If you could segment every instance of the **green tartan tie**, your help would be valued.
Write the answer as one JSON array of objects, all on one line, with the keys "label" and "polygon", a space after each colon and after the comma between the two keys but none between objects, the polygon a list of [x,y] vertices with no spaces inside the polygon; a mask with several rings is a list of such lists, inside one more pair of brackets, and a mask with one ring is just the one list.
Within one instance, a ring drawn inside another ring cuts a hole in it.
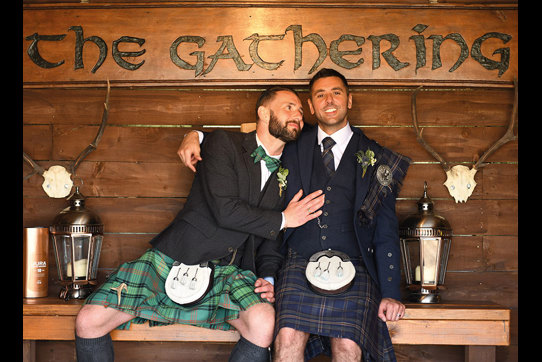
[{"label": "green tartan tie", "polygon": [[254,163],[258,163],[262,160],[264,160],[267,167],[270,172],[272,173],[277,169],[279,168],[281,161],[266,154],[265,150],[261,147],[263,146],[258,146],[251,154],[252,157],[254,157]]}]

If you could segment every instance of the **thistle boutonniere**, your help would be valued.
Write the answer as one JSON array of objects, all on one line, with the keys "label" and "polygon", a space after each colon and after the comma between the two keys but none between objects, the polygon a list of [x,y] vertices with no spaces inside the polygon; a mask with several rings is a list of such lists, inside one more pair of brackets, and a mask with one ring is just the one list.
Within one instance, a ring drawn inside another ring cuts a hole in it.
[{"label": "thistle boutonniere", "polygon": [[277,179],[279,186],[279,195],[281,198],[283,190],[285,190],[287,186],[287,181],[286,179],[288,175],[289,171],[288,169],[281,167],[279,167],[279,169],[277,173]]},{"label": "thistle boutonniere", "polygon": [[355,153],[356,159],[357,157],[357,162],[360,163],[363,169],[362,178],[363,178],[366,172],[368,166],[372,166],[378,161],[374,158],[375,154],[375,153],[369,149],[368,148],[366,152],[361,151],[361,150]]}]

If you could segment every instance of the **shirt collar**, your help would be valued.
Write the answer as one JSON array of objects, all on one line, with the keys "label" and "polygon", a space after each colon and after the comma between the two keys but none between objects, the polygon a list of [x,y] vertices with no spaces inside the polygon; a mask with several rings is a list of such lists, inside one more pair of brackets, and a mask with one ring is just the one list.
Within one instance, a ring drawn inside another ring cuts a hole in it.
[{"label": "shirt collar", "polygon": [[266,153],[268,155],[273,158],[278,159],[280,159],[282,154],[276,155],[275,156],[271,155],[270,154],[263,144],[259,139],[256,133],[256,139],[257,145],[262,147]]},{"label": "shirt collar", "polygon": [[326,137],[331,137],[335,141],[337,146],[345,148],[349,141],[353,133],[348,121],[344,127],[330,135],[326,134],[318,125],[317,137],[318,145],[322,145],[322,140]]}]

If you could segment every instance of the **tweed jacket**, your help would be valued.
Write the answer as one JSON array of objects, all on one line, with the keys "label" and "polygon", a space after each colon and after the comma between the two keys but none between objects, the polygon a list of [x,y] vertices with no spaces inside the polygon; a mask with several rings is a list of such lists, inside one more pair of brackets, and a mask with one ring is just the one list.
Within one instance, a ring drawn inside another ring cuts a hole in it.
[{"label": "tweed jacket", "polygon": [[[410,162],[409,158],[397,154],[365,136],[362,131],[355,127],[351,127],[353,132],[359,134],[359,142],[356,149],[365,152],[368,148],[375,152],[376,164],[367,168],[366,174],[362,178],[362,166],[358,162],[356,174],[355,189],[351,191],[354,198],[354,206],[352,217],[357,242],[369,274],[379,287],[382,297],[389,297],[400,301],[400,252],[397,217],[395,211],[396,198]],[[310,190],[310,184],[313,160],[313,150],[317,141],[317,127],[306,124],[297,142],[287,144],[282,155],[283,167],[288,168],[289,172],[287,181],[286,200],[290,200],[300,188],[306,196]],[[377,171],[380,165],[385,165],[380,170],[389,170],[392,177],[388,186],[381,176],[377,177]],[[282,250],[288,247],[288,239],[293,230],[288,228],[284,234]],[[344,154],[340,162],[356,162],[356,158],[351,155]]]},{"label": "tweed jacket", "polygon": [[169,226],[150,241],[153,246],[175,260],[188,264],[194,264],[206,261],[228,257],[243,245],[244,253],[241,267],[251,270],[261,277],[275,276],[283,260],[283,256],[279,251],[281,240],[280,228],[282,219],[281,213],[284,203],[284,194],[280,197],[276,171],[270,177],[264,190],[260,192],[261,174],[260,166],[250,155],[257,146],[255,132],[248,133],[230,132],[218,130],[206,135],[201,151],[202,161],[198,163],[196,173],[189,196],[183,208]]}]

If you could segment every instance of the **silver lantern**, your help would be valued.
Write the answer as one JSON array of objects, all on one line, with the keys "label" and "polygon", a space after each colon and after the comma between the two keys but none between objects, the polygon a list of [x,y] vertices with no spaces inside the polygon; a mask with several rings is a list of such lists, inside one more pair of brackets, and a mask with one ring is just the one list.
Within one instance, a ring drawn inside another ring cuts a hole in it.
[{"label": "silver lantern", "polygon": [[452,230],[449,223],[444,217],[434,214],[433,209],[433,202],[427,194],[427,185],[425,181],[423,197],[418,200],[418,213],[408,217],[402,222],[399,228],[400,242],[403,265],[407,287],[410,293],[408,298],[410,302],[427,303],[440,303],[439,289],[443,289],[452,237]]},{"label": "silver lantern", "polygon": [[65,299],[83,299],[92,293],[93,289],[96,284],[97,272],[103,238],[103,225],[98,215],[84,207],[85,198],[79,191],[78,185],[73,194],[68,197],[70,206],[61,211],[55,218],[49,232],[53,242],[56,264],[60,281],[63,286],[59,297]]}]

